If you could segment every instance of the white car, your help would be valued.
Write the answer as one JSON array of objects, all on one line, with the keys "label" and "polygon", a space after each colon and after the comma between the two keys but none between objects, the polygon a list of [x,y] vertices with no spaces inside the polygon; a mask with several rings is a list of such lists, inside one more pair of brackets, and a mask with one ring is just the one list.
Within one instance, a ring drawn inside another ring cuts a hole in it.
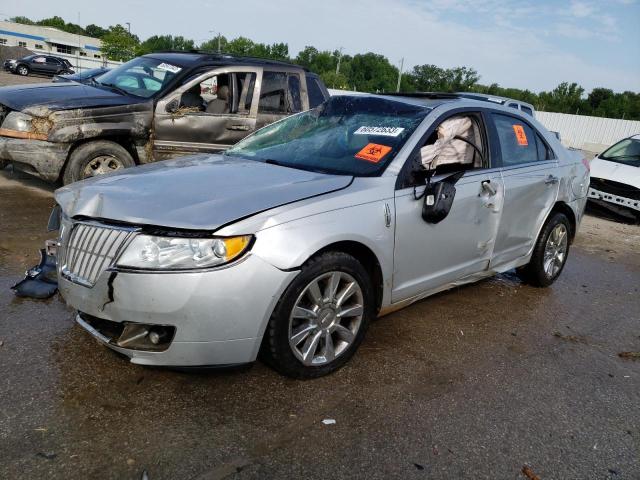
[{"label": "white car", "polygon": [[628,219],[640,221],[640,133],[631,137],[622,140],[594,158],[591,164],[591,178],[588,196],[589,201]]}]

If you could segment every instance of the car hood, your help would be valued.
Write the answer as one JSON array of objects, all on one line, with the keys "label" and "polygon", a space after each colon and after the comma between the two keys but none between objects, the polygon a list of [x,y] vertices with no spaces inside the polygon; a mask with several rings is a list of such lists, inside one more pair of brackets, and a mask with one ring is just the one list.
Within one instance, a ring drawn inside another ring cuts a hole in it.
[{"label": "car hood", "polygon": [[345,188],[351,183],[353,177],[322,174],[268,164],[239,158],[212,155],[187,157],[128,169],[120,172],[75,183],[57,190],[54,197],[67,217],[87,217],[141,225],[146,225],[180,229],[213,231],[226,224],[278,206]]},{"label": "car hood", "polygon": [[64,82],[60,83],[46,83],[12,86],[0,88],[0,104],[4,105],[13,110],[21,111],[35,107],[42,107],[52,111],[82,108],[116,106],[144,102],[148,99],[127,96],[105,88],[99,88],[89,85],[71,82]]},{"label": "car hood", "polygon": [[600,178],[629,185],[640,189],[640,168],[633,166],[609,161],[596,157],[591,163],[591,178]]}]

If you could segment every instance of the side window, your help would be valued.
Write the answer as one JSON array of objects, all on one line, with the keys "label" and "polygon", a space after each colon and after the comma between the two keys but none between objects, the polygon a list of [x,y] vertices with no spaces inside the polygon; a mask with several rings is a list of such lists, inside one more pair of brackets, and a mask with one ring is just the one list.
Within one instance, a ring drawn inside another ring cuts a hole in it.
[{"label": "side window", "polygon": [[256,72],[236,73],[235,75],[237,80],[237,90],[239,93],[237,113],[246,114],[250,113],[254,93],[256,78]]},{"label": "side window", "polygon": [[259,108],[259,113],[286,113],[286,106],[285,95],[287,86],[285,73],[271,72],[264,71],[262,82],[262,87],[260,95]]},{"label": "side window", "polygon": [[533,116],[533,112],[532,109],[526,106],[522,105],[521,108],[522,111],[527,114],[531,116]]},{"label": "side window", "polygon": [[248,114],[251,107],[256,78],[256,72],[243,72],[239,73],[223,73],[206,78],[183,93],[180,100],[180,107],[186,109],[185,113],[197,113],[201,112],[215,115],[234,114]]},{"label": "side window", "polygon": [[306,78],[307,84],[307,88],[309,99],[310,108],[314,108],[324,102],[325,98],[323,92],[318,83],[317,79],[313,77],[307,76]]},{"label": "side window", "polygon": [[442,121],[429,135],[422,145],[411,158],[412,176],[409,180],[411,185],[423,183],[420,178],[427,171],[431,171],[435,174],[442,174],[489,167],[489,161],[484,132],[484,126],[480,114],[472,113],[465,113],[452,116]]},{"label": "side window", "polygon": [[302,110],[302,104],[300,92],[300,79],[298,74],[289,74],[282,72],[275,72],[265,71],[263,74],[258,112],[269,114],[286,114],[298,112]]},{"label": "side window", "polygon": [[517,110],[518,108],[518,104],[514,103],[510,103],[509,102],[508,107],[513,108]]},{"label": "side window", "polygon": [[46,61],[47,64],[60,65],[60,62],[56,59],[49,57],[48,58],[47,56]]},{"label": "side window", "polygon": [[35,57],[32,61],[35,63],[39,63],[41,64],[46,62],[46,61],[45,57]]},{"label": "side window", "polygon": [[555,158],[554,155],[550,149],[539,134],[536,133],[536,141],[538,160],[549,160]]},{"label": "side window", "polygon": [[507,167],[536,161],[539,159],[538,148],[538,140],[537,135],[529,125],[515,117],[499,114],[492,114],[495,124],[501,149],[503,166]]},{"label": "side window", "polygon": [[298,74],[289,74],[288,77],[289,105],[288,113],[296,113],[302,111],[302,105],[300,89],[300,78]]}]

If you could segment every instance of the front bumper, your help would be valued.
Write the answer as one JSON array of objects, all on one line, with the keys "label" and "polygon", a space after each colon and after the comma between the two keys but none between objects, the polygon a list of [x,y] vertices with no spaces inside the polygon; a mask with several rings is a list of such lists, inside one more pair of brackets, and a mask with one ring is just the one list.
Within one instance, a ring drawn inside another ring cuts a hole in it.
[{"label": "front bumper", "polygon": [[66,161],[70,148],[70,144],[58,143],[54,143],[41,140],[10,138],[11,137],[0,136],[0,160],[4,160],[15,163],[19,168],[38,176],[43,179],[52,182],[57,180]]},{"label": "front bumper", "polygon": [[629,198],[598,190],[590,186],[588,193],[588,198],[591,200],[595,200],[600,202],[604,202],[615,205],[618,207],[622,207],[640,212],[640,200]]},{"label": "front bumper", "polygon": [[206,366],[248,363],[256,359],[266,325],[278,300],[297,272],[281,271],[257,256],[250,255],[230,266],[205,271],[184,273],[139,273],[119,271],[106,271],[101,274],[94,286],[90,288],[74,283],[59,274],[59,290],[69,305],[88,315],[113,322],[127,322],[175,326],[175,336],[166,350],[159,352],[120,347],[78,317],[78,323],[102,343],[130,358],[132,363],[161,366]]}]

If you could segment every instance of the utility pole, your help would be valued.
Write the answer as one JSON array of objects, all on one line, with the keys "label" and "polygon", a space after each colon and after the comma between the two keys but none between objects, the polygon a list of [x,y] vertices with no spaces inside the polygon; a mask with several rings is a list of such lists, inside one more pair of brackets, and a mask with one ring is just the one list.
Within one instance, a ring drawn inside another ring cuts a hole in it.
[{"label": "utility pole", "polygon": [[399,72],[398,76],[396,92],[400,92],[401,80],[403,69],[404,58],[401,58]]},{"label": "utility pole", "polygon": [[221,34],[222,33],[218,32],[218,54],[222,53],[221,52]]},{"label": "utility pole", "polygon": [[336,75],[338,75],[340,70],[340,66],[341,60],[342,55],[343,47],[340,47],[339,49],[337,66],[336,69]]},{"label": "utility pole", "polygon": [[127,24],[128,30],[129,35],[130,33],[130,24],[131,26],[130,22],[125,22],[126,26]]},{"label": "utility pole", "polygon": [[[79,62],[80,60],[81,42],[81,38],[79,30],[78,32],[78,47],[76,61],[76,69],[79,74],[80,72],[80,66]],[[80,27],[80,13],[78,10],[78,27]]]}]

